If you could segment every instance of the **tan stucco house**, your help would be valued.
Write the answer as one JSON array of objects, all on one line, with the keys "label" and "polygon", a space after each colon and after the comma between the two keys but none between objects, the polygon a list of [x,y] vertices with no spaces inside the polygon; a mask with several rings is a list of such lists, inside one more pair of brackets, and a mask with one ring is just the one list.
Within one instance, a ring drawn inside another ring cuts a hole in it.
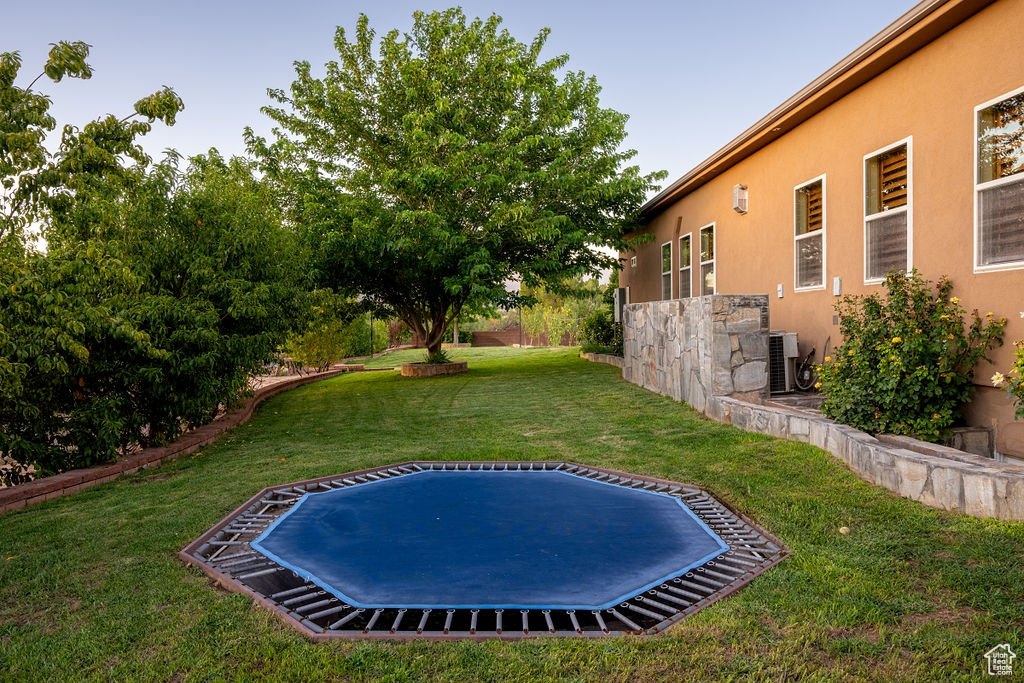
[{"label": "tan stucco house", "polygon": [[965,307],[1007,317],[1006,345],[994,353],[995,368],[987,364],[976,371],[977,394],[966,415],[969,425],[997,428],[996,448],[1007,455],[1024,456],[1024,422],[1015,422],[1009,395],[984,383],[997,368],[1003,371],[1011,364],[1013,343],[1024,336],[1024,166],[1024,0],[925,0],[646,203],[642,211],[650,241],[622,255],[620,282],[632,303],[713,294],[769,294],[771,328],[799,333],[801,351],[841,342],[833,306],[839,295],[874,293],[887,272],[915,268],[932,281],[947,274]]}]

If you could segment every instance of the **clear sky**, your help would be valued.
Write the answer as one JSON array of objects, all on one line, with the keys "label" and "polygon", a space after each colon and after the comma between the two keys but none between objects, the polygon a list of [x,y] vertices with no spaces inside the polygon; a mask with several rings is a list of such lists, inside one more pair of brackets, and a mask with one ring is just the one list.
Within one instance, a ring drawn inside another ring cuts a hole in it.
[{"label": "clear sky", "polygon": [[[528,43],[542,26],[551,28],[547,54],[569,53],[569,67],[595,76],[603,89],[601,103],[630,115],[628,145],[638,151],[637,161],[644,171],[667,169],[671,180],[683,174],[916,4],[909,0],[825,0],[818,3],[741,0],[656,2],[646,1],[472,0],[460,3],[468,16],[500,15],[516,38]],[[46,82],[42,88],[52,96],[58,123],[81,123],[106,113],[128,114],[134,101],[166,84],[177,91],[186,105],[173,129],[155,128],[143,145],[154,156],[170,146],[187,155],[215,146],[227,155],[244,152],[241,131],[247,124],[264,133],[270,128],[260,110],[268,87],[287,87],[293,79],[293,60],[307,60],[317,68],[333,57],[332,39],[336,25],[352,28],[360,11],[366,13],[379,35],[392,28],[407,29],[414,9],[441,9],[454,4],[424,0],[241,2],[235,0],[175,1],[56,0],[7,4],[0,27],[0,51],[20,51],[25,62],[20,83],[25,86],[40,71],[50,42],[81,39],[93,45],[90,61],[95,72],[91,81]]]}]

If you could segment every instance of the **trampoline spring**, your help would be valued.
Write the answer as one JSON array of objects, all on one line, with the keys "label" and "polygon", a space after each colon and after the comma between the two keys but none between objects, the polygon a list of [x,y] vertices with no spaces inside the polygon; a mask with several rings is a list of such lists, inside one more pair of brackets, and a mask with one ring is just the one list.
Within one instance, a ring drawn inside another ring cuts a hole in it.
[{"label": "trampoline spring", "polygon": [[407,611],[406,609],[399,609],[394,620],[390,629],[390,633],[394,633],[398,631],[401,623]]},{"label": "trampoline spring", "polygon": [[502,630],[503,609],[496,609],[495,612],[496,621],[496,625],[495,632],[498,634],[502,633],[503,628]]},{"label": "trampoline spring", "polygon": [[663,587],[667,590],[687,598],[693,601],[698,601],[703,600],[705,596],[668,585]]},{"label": "trampoline spring", "polygon": [[521,614],[522,626],[522,630],[524,634],[529,634],[529,610],[520,610]]},{"label": "trampoline spring", "polygon": [[704,571],[707,575],[720,580],[721,582],[726,583],[732,582],[736,577],[735,575],[731,576],[718,571],[713,570],[704,568]]},{"label": "trampoline spring", "polygon": [[[684,607],[689,606],[691,602],[658,590],[652,589],[650,592],[662,600],[665,600]],[[675,607],[672,611],[678,611]],[[664,588],[668,588],[667,586],[663,586]]]},{"label": "trampoline spring", "polygon": [[230,541],[224,541],[217,540],[213,541],[209,541],[209,545],[220,546],[226,546],[245,545],[247,542],[234,540]]},{"label": "trampoline spring", "polygon": [[266,505],[289,505],[293,503],[295,499],[282,500],[262,499],[260,502]]},{"label": "trampoline spring", "polygon": [[374,613],[371,617],[367,625],[363,628],[363,633],[367,633],[372,630],[380,616],[383,614],[384,610],[382,609],[376,609]]},{"label": "trampoline spring", "polygon": [[422,633],[425,628],[427,621],[432,610],[430,609],[424,609],[421,617],[419,622],[417,626],[417,633]]},{"label": "trampoline spring", "polygon": [[236,575],[236,578],[241,579],[248,579],[271,574],[285,570],[285,568],[278,566],[273,566],[273,567],[256,571],[249,572],[244,574]]},{"label": "trampoline spring", "polygon": [[[629,629],[636,632],[641,632],[643,629],[638,625],[627,617],[623,615],[615,609],[613,608],[606,611],[625,625]],[[658,617],[660,621],[662,617]]]},{"label": "trampoline spring", "polygon": [[549,633],[555,633],[555,628],[551,616],[551,610],[543,610],[542,613],[544,616]]},{"label": "trampoline spring", "polygon": [[377,481],[384,478],[375,473],[369,473],[365,476],[373,481]]},{"label": "trampoline spring", "polygon": [[762,560],[765,558],[754,555],[751,555],[733,550],[730,550],[726,555],[726,560],[738,564],[743,564],[754,567],[758,566],[759,562],[753,562],[750,560]]},{"label": "trampoline spring", "polygon": [[593,611],[592,613],[596,620],[600,629],[605,633],[609,633],[609,630],[600,612],[598,611]]},{"label": "trampoline spring", "polygon": [[[718,589],[718,586],[711,587],[683,579],[679,579],[680,583],[696,591],[700,591],[708,595],[714,592]],[[689,578],[695,579],[698,577],[692,576]]]},{"label": "trampoline spring", "polygon": [[238,553],[224,556],[218,559],[225,561],[210,562],[219,568],[223,568],[240,564],[262,557],[256,553]]},{"label": "trampoline spring", "polygon": [[269,597],[274,600],[278,600],[281,598],[285,598],[306,591],[310,590],[311,586],[308,584],[303,584],[305,585],[271,594]]},{"label": "trampoline spring", "polygon": [[356,609],[327,627],[330,631],[339,628],[354,619],[365,611],[364,609]]},{"label": "trampoline spring", "polygon": [[449,633],[452,621],[455,611],[454,609],[448,609],[446,614],[446,618],[443,631],[445,634]]},{"label": "trampoline spring", "polygon": [[358,482],[351,478],[347,478],[342,480],[344,482],[345,486],[352,486],[357,484]]},{"label": "trampoline spring", "polygon": [[735,556],[730,552],[729,555],[720,557],[718,560],[719,564],[723,563],[731,565],[735,567],[744,567],[755,568],[759,565],[756,563],[741,559]]},{"label": "trampoline spring", "polygon": [[568,610],[567,613],[574,629],[578,633],[583,633],[582,629],[576,616],[575,610]]},{"label": "trampoline spring", "polygon": [[323,482],[319,482],[317,487],[320,487],[326,490],[333,490],[333,487],[332,487],[327,484]]},{"label": "trampoline spring", "polygon": [[746,573],[748,569],[737,567],[721,561],[712,561],[707,564],[715,567],[715,571],[724,573],[724,575],[730,579],[734,578],[739,575]]},{"label": "trampoline spring", "polygon": [[655,608],[663,610],[670,614],[674,614],[677,610],[675,608],[653,599],[642,595],[638,595],[634,599],[638,601],[642,601],[645,605],[650,605]]},{"label": "trampoline spring", "polygon": [[317,590],[280,602],[284,606],[289,606],[310,600],[326,594],[325,591]]},{"label": "trampoline spring", "polygon": [[475,634],[477,630],[477,626],[479,613],[479,609],[471,609],[471,621],[469,631],[471,634]]},{"label": "trampoline spring", "polygon": [[336,598],[330,596],[330,598],[300,606],[294,610],[297,613],[303,613],[320,608],[335,602]]},{"label": "trampoline spring", "polygon": [[[661,622],[665,617],[665,616],[638,606],[628,602],[621,605],[632,611],[655,619]],[[636,630],[643,630],[639,626]],[[672,609],[672,613],[676,612]]]},{"label": "trampoline spring", "polygon": [[342,604],[308,615],[307,619],[311,621],[338,613],[350,608],[349,605],[342,603]]}]

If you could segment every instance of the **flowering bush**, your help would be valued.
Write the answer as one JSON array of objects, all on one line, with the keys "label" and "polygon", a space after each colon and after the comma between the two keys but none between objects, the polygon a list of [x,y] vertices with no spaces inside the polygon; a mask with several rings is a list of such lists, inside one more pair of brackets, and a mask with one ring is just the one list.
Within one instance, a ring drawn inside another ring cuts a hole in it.
[{"label": "flowering bush", "polygon": [[[1016,411],[1015,415],[1017,419],[1024,419],[1024,341],[1018,341],[1015,345],[1015,360],[1006,375],[996,372],[992,377],[992,382],[994,386],[1005,388],[1015,401]],[[1024,311],[1020,315],[1024,319]]]},{"label": "flowering bush", "polygon": [[946,437],[971,393],[974,367],[991,348],[1001,344],[1006,320],[987,312],[983,318],[976,310],[968,318],[957,297],[951,296],[952,283],[945,277],[933,285],[915,271],[911,274],[893,273],[885,279],[885,296],[845,297],[836,304],[844,342],[819,367],[819,387],[826,396],[822,411],[830,418],[868,432],[902,434],[937,442]]}]

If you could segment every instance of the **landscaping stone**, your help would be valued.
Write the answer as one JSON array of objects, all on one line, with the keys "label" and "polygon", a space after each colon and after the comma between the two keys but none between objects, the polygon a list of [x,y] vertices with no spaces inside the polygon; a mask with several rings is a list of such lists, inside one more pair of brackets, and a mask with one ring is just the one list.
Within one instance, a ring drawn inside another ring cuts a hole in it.
[{"label": "landscaping stone", "polygon": [[401,364],[400,373],[402,377],[426,377],[450,375],[464,373],[468,371],[468,363],[464,360],[444,363],[421,363],[423,362]]}]

